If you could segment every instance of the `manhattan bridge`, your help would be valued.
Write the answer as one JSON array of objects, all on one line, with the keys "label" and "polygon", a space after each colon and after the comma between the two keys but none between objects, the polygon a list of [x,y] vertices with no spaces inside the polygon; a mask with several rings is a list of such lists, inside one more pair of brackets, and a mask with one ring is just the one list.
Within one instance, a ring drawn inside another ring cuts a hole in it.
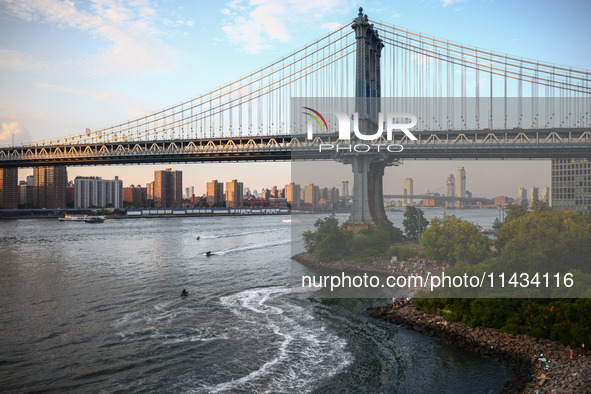
[{"label": "manhattan bridge", "polygon": [[[591,72],[482,49],[422,34],[369,18],[361,9],[352,22],[276,61],[225,85],[165,109],[115,125],[41,142],[0,148],[0,168],[146,163],[185,163],[314,160],[334,160],[351,165],[354,173],[352,222],[361,225],[375,223],[386,218],[383,206],[382,180],[385,166],[399,165],[404,159],[524,159],[591,158],[591,129],[589,125],[591,104]],[[378,125],[378,113],[385,105],[382,99],[391,98],[397,112],[416,114],[416,124],[411,130],[416,140],[401,132],[394,132],[391,141],[376,133],[375,141],[362,141],[371,147],[397,143],[405,149],[397,152],[320,152],[319,148],[356,142],[341,140],[336,117],[325,114],[312,137],[300,104],[294,106],[294,97],[297,103],[313,102],[316,109],[330,107],[336,98],[351,98],[360,133],[371,136]]]}]

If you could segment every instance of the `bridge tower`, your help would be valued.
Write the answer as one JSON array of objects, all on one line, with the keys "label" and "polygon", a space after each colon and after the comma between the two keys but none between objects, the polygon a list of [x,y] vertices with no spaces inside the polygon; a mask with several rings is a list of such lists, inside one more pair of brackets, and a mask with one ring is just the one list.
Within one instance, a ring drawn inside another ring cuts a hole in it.
[{"label": "bridge tower", "polygon": [[[381,72],[380,67],[381,51],[384,46],[377,32],[369,22],[367,15],[363,14],[363,9],[359,7],[359,13],[352,25],[356,38],[356,90],[355,111],[358,115],[359,131],[364,134],[373,134],[378,127],[378,115],[380,111],[381,83]],[[355,231],[375,225],[382,221],[388,221],[385,213],[383,201],[383,177],[385,167],[393,164],[386,155],[378,153],[355,153],[342,157],[343,161],[352,165],[354,175],[352,212],[348,222],[348,227]]]}]

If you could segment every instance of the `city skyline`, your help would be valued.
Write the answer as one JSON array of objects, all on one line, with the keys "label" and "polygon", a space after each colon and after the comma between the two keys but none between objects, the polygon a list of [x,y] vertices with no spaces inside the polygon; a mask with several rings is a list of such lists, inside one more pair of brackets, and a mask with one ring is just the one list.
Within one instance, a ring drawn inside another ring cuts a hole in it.
[{"label": "city skyline", "polygon": [[[444,161],[450,165],[438,166],[432,170],[443,175],[434,183],[428,184],[420,174],[413,176],[417,172],[401,172],[389,173],[387,168],[384,180],[384,194],[393,194],[400,195],[404,194],[404,181],[410,178],[413,182],[413,189],[416,195],[435,193],[446,195],[446,179],[448,175],[453,174],[455,179],[454,192],[456,196],[457,181],[456,177],[459,166],[465,168],[469,180],[466,189],[471,192],[474,197],[492,198],[498,196],[505,196],[518,199],[518,190],[521,186],[528,190],[532,187],[536,186],[540,190],[551,185],[550,174],[544,174],[538,179],[525,179],[515,181],[515,187],[502,184],[503,172],[493,171],[493,178],[484,178],[483,171],[473,172],[466,165],[466,161],[453,161]],[[244,189],[259,190],[275,186],[283,187],[291,182],[287,177],[285,181],[274,184],[259,178],[258,175],[241,177],[230,174],[225,178],[217,176],[215,172],[202,176],[203,182],[192,183],[187,180],[189,174],[183,171],[183,179],[182,190],[193,187],[196,196],[202,196],[207,194],[207,184],[212,178],[223,179],[219,182],[225,183],[237,177],[244,185]],[[123,181],[124,187],[134,186],[145,186],[154,181],[154,171],[160,171],[169,168],[173,170],[187,165],[145,165],[150,167],[147,174],[138,179],[131,179],[115,173],[112,178],[117,177]],[[333,178],[327,181],[322,177],[310,178],[311,182],[294,182],[301,185],[311,183],[325,187],[333,187],[337,186],[342,190],[342,181],[348,181],[352,183],[352,176],[346,179],[339,179]],[[100,176],[87,171],[73,171],[73,169],[80,169],[80,167],[68,167],[68,181],[74,181],[76,177]],[[31,169],[30,174],[26,171],[19,171],[19,181],[23,181],[34,173]],[[345,171],[341,172],[343,177],[347,177],[348,167],[340,165]],[[454,163],[464,163],[463,167]],[[91,169],[95,167],[83,167],[83,169]],[[103,180],[111,178],[102,176]],[[401,182],[396,183],[399,177]],[[395,170],[402,167],[394,167]],[[413,163],[421,163],[417,161]]]},{"label": "city skyline", "polygon": [[[122,2],[118,8],[102,2],[97,7],[84,2],[68,4],[54,1],[43,6],[34,2],[0,2],[0,43],[3,90],[0,94],[0,144],[20,143],[33,140],[63,137],[140,116],[205,92],[271,62],[353,18],[359,5],[339,0],[323,4],[307,1],[291,4],[272,4],[265,2],[230,2],[222,4],[169,3],[156,6],[148,3]],[[422,33],[484,48],[575,67],[589,67],[591,54],[579,50],[582,38],[589,35],[589,28],[583,17],[591,7],[588,3],[573,2],[569,5],[532,2],[483,2],[442,0],[394,4],[376,1],[362,4],[367,14]],[[433,191],[445,186],[440,184],[441,172],[454,173],[453,167],[464,165],[472,174],[479,174],[470,188],[474,195],[515,194],[515,190],[526,182],[541,187],[550,184],[550,160],[541,161],[451,161],[448,169],[443,161],[407,161],[401,167],[386,170],[383,189],[387,193],[399,193],[399,179],[414,178],[416,190]],[[202,177],[196,173],[216,173],[216,177],[227,179],[239,178],[254,189],[261,189],[264,183],[289,184],[290,163],[235,164],[193,164],[168,166],[186,173],[187,185],[202,186],[209,176]],[[92,174],[108,178],[134,179],[136,183],[146,184],[156,165],[133,166],[68,167],[71,176]],[[546,29],[541,21],[553,21],[557,19],[572,21],[555,30]],[[19,179],[24,179],[32,169],[19,170]],[[503,29],[494,29],[499,20],[504,20]],[[86,25],[78,22],[77,17],[93,22]],[[344,175],[339,181],[353,179]]]}]

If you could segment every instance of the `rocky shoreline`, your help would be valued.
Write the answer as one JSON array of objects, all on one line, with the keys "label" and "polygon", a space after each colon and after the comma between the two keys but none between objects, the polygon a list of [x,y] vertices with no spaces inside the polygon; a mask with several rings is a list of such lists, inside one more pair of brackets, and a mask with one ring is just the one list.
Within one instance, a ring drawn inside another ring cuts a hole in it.
[{"label": "rocky shoreline", "polygon": [[[458,348],[475,352],[498,359],[511,367],[514,377],[504,385],[503,393],[591,393],[591,357],[581,357],[577,350],[574,357],[570,360],[568,348],[550,340],[534,338],[524,335],[517,335],[500,332],[496,329],[482,328],[471,328],[461,323],[453,322],[444,323],[443,317],[424,313],[411,304],[395,308],[389,306],[372,308],[370,312],[371,316],[381,321],[409,328],[421,333],[438,338]],[[542,370],[538,360],[541,354],[549,361],[549,371]]]}]

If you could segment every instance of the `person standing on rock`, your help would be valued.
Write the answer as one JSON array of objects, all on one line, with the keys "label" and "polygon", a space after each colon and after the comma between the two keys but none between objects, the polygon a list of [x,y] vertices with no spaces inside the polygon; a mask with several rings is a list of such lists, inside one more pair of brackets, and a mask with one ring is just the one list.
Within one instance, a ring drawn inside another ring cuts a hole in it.
[{"label": "person standing on rock", "polygon": [[583,342],[581,345],[581,355],[584,357],[586,357],[586,350],[585,345]]},{"label": "person standing on rock", "polygon": [[573,346],[569,346],[570,359],[572,360],[574,352]]}]

